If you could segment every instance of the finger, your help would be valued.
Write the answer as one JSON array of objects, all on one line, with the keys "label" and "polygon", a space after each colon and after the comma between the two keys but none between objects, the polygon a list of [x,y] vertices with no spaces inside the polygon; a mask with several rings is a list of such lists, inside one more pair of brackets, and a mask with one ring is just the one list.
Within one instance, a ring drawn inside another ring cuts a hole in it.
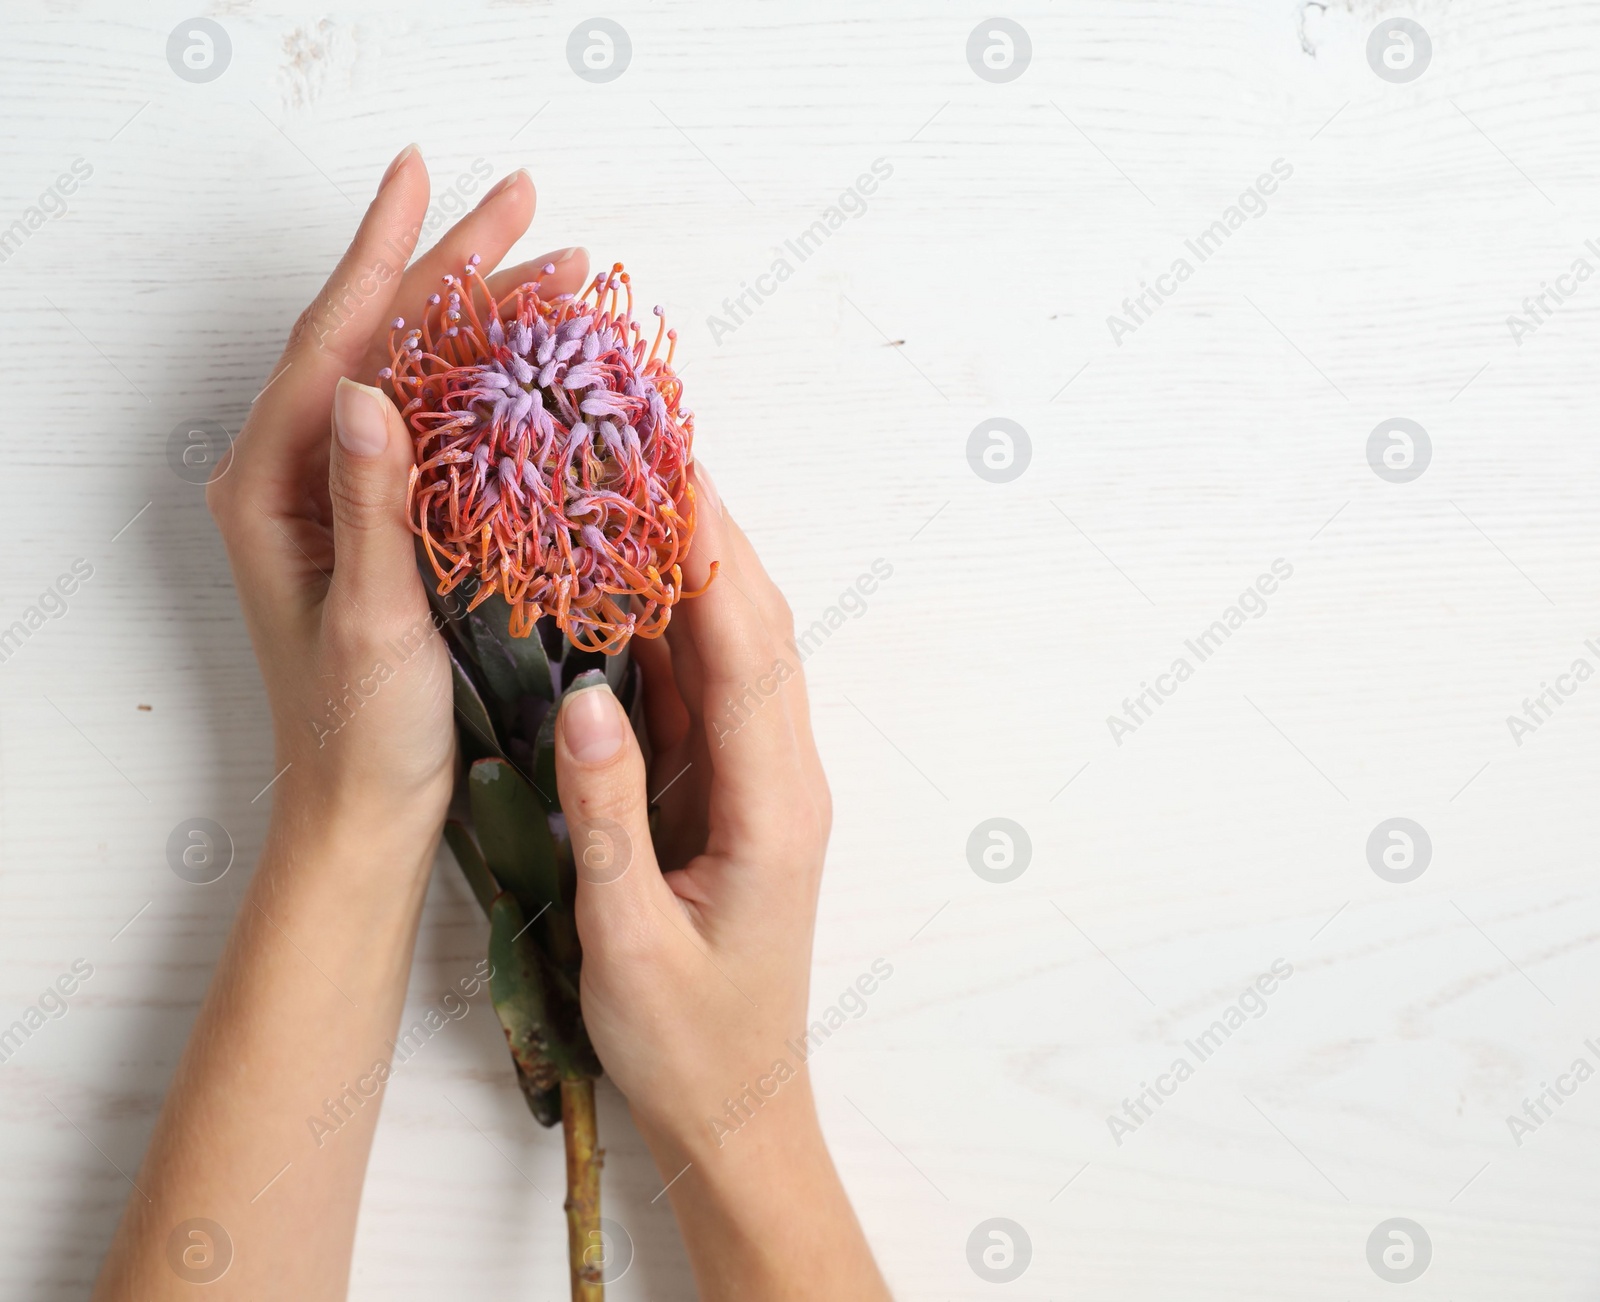
[{"label": "finger", "polygon": [[815,745],[809,708],[809,692],[802,666],[804,658],[797,638],[795,621],[788,603],[776,583],[771,579],[744,530],[726,509],[709,471],[702,461],[696,461],[692,470],[707,508],[716,512],[727,532],[731,555],[741,574],[746,577],[752,598],[759,607],[770,629],[781,645],[781,654],[795,670],[787,682],[784,697],[794,732],[801,747],[803,763],[814,784],[825,790],[826,780]]},{"label": "finger", "polygon": [[333,598],[339,618],[354,617],[370,628],[413,622],[426,614],[427,599],[416,566],[413,537],[405,519],[405,497],[414,455],[399,412],[381,390],[340,378],[335,392],[328,486],[333,516],[334,553]]},{"label": "finger", "polygon": [[525,170],[518,169],[489,190],[475,208],[458,221],[404,273],[398,299],[408,320],[419,315],[428,297],[440,289],[442,278],[448,274],[460,275],[469,258],[479,255],[478,273],[488,275],[526,231],[535,213],[537,201],[535,186]]},{"label": "finger", "polygon": [[557,250],[499,271],[487,277],[485,282],[497,300],[503,300],[519,285],[538,281],[540,295],[548,301],[563,293],[577,294],[587,283],[590,262],[587,250],[579,245]]},{"label": "finger", "polygon": [[[389,362],[390,318],[413,323],[421,316],[430,295],[440,291],[445,274],[460,275],[474,253],[479,256],[478,271],[488,275],[526,230],[536,208],[536,193],[531,179],[523,169],[506,177],[486,194],[477,207],[452,226],[439,241],[408,268],[400,262],[401,277],[388,318],[380,323],[383,328],[366,336],[353,376],[365,383]],[[420,231],[420,223],[412,235],[412,248]]]},{"label": "finger", "polygon": [[814,786],[827,784],[811,727],[811,694],[806,685],[802,654],[795,633],[794,614],[790,614],[788,601],[770,578],[738,521],[724,512],[723,523],[730,532],[734,558],[738,558],[739,571],[749,577],[752,596],[762,608],[763,618],[781,645],[781,656],[795,672],[784,685],[784,700],[806,772]]},{"label": "finger", "polygon": [[[526,169],[518,169],[500,180],[484,197],[405,273],[397,299],[398,317],[412,322],[420,317],[431,295],[440,292],[446,275],[461,275],[470,258],[478,256],[477,270],[498,300],[522,283],[542,279],[541,292],[548,299],[560,293],[576,293],[588,279],[588,252],[576,246],[560,249],[510,269],[490,275],[531,223],[537,204],[536,189]],[[389,340],[386,332],[372,341],[363,369],[371,375],[389,362]],[[546,276],[542,269],[551,264],[557,269]]]},{"label": "finger", "polygon": [[655,795],[651,805],[653,842],[657,860],[664,874],[683,868],[707,852],[710,840],[711,771],[703,735],[697,731],[681,745],[655,757],[660,763],[650,779],[654,785]]},{"label": "finger", "polygon": [[772,799],[772,792],[803,776],[790,713],[783,698],[798,669],[794,655],[771,628],[758,599],[760,591],[743,564],[713,485],[704,480],[705,500],[697,505],[695,534],[684,568],[684,582],[691,589],[706,585],[712,561],[720,563],[717,575],[704,592],[677,605],[670,629],[675,664],[683,650],[682,686],[685,700],[705,733],[716,784],[729,799],[717,803],[739,822],[717,827],[734,835],[756,830],[753,823],[773,814],[783,803]]},{"label": "finger", "polygon": [[218,473],[250,482],[256,497],[274,511],[303,496],[304,455],[327,437],[327,413],[338,378],[356,368],[376,330],[389,318],[403,267],[412,250],[428,200],[428,177],[420,157],[412,145],[391,164],[348,249],[321,292],[298,318],[283,354],[256,402],[228,463]]},{"label": "finger", "polygon": [[693,726],[691,716],[677,685],[675,659],[666,637],[649,639],[634,638],[629,651],[640,666],[643,710],[651,745],[648,777],[655,851],[664,874],[682,867],[707,848],[707,815],[710,769],[705,750],[703,732]]},{"label": "finger", "polygon": [[[755,680],[757,700],[786,714],[795,765],[817,808],[826,809],[831,805],[827,781],[813,733],[802,657],[788,603],[766,572],[747,536],[727,509],[705,464],[697,459],[692,471],[698,488],[697,520],[713,516],[725,540],[728,572],[751,605],[755,606],[777,645],[776,674]],[[744,689],[732,708],[718,711],[715,693],[705,707],[703,683],[704,673],[697,645],[684,628],[673,642],[674,669],[683,695],[696,719],[704,720],[704,737],[697,740],[711,754],[723,749],[729,737],[729,725],[740,729],[750,693]],[[771,686],[774,675],[782,679],[778,702],[772,704],[761,688]],[[689,583],[704,582],[703,573],[687,575]],[[700,563],[709,565],[709,557],[702,557]]]},{"label": "finger", "polygon": [[690,718],[675,681],[672,652],[664,638],[635,638],[630,645],[630,652],[640,667],[646,723],[653,750],[659,752],[668,750],[682,743],[690,728]]},{"label": "finger", "polygon": [[727,510],[705,461],[696,459],[691,468],[691,476],[697,491],[697,508],[717,517],[731,561],[741,572],[741,586],[776,635],[786,639],[792,631],[792,617],[782,593],[768,574],[741,527]]},{"label": "finger", "polygon": [[569,831],[577,877],[576,918],[584,951],[629,950],[658,933],[666,907],[678,908],[661,878],[650,837],[643,756],[624,713],[599,671],[581,675],[562,696],[557,723],[556,765],[559,794]]}]

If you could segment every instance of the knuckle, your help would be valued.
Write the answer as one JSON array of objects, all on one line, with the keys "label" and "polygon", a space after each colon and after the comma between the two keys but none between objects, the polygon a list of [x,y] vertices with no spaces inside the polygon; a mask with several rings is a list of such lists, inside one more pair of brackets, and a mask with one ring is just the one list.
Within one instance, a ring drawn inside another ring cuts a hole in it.
[{"label": "knuckle", "polygon": [[625,974],[630,998],[635,999],[669,987],[660,934],[653,910],[615,909],[601,887],[579,890],[576,911],[577,927],[587,962],[592,956],[597,976],[602,972],[614,979]]},{"label": "knuckle", "polygon": [[399,518],[401,500],[375,477],[352,473],[336,459],[329,475],[329,497],[335,516],[341,523],[360,529],[368,529],[386,525]]},{"label": "knuckle", "polygon": [[235,509],[233,489],[221,478],[214,478],[205,486],[205,499],[208,510],[220,530],[225,532],[233,517]]},{"label": "knuckle", "polygon": [[259,532],[260,510],[252,504],[252,489],[246,477],[235,469],[233,473],[222,473],[233,464],[225,461],[218,473],[205,485],[204,494],[207,509],[224,543],[230,547],[242,546],[246,540]]},{"label": "knuckle", "polygon": [[806,864],[820,864],[823,850],[826,844],[831,817],[831,803],[824,792],[820,801],[814,792],[809,792],[768,809],[759,826],[760,841],[769,847],[771,853],[787,861]]},{"label": "knuckle", "polygon": [[312,332],[318,306],[313,302],[305,307],[300,313],[291,327],[286,342],[286,351],[295,351]]},{"label": "knuckle", "polygon": [[448,704],[448,698],[438,700],[437,676],[429,673],[425,656],[403,655],[396,650],[392,622],[382,619],[364,619],[357,615],[334,616],[331,611],[325,613],[319,657],[321,674],[313,694],[320,690],[330,691],[337,697],[353,693],[359,702],[370,701],[381,689],[385,701],[407,712]]},{"label": "knuckle", "polygon": [[285,349],[286,353],[298,351],[308,347],[327,352],[327,346],[346,319],[342,313],[339,304],[330,294],[329,289],[325,288],[300,312],[290,330]]},{"label": "knuckle", "polygon": [[723,648],[726,669],[724,685],[729,688],[742,688],[752,679],[767,672],[785,649],[783,644],[764,620],[745,624],[730,634]]},{"label": "knuckle", "polygon": [[[324,604],[322,646],[330,670],[335,671],[362,664],[372,659],[379,648],[385,645],[388,630],[375,619],[373,613],[359,608],[349,601],[333,599]],[[338,585],[337,573],[332,581]]]}]

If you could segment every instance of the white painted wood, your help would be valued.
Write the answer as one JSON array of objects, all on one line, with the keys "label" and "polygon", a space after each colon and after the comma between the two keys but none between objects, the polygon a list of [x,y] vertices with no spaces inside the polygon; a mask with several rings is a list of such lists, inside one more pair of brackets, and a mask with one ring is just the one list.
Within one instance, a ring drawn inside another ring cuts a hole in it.
[{"label": "white painted wood", "polygon": [[[1594,365],[1600,282],[1588,281],[1519,345],[1506,318],[1600,240],[1600,21],[1591,5],[1418,1],[1433,64],[1411,85],[1381,81],[1363,51],[1385,8],[1363,0],[1029,4],[1007,11],[1032,37],[1032,65],[1009,85],[979,80],[963,54],[980,9],[897,4],[619,4],[633,63],[609,85],[579,81],[563,53],[587,6],[212,4],[234,47],[222,78],[186,84],[163,55],[184,7],[80,3],[12,9],[0,58],[0,230],[81,159],[93,175],[1,264],[0,338],[10,379],[0,624],[10,623],[79,556],[95,574],[0,670],[0,1021],[10,1021],[80,957],[95,975],[0,1071],[0,1274],[7,1299],[83,1297],[135,1167],[263,830],[271,751],[263,694],[201,493],[168,471],[163,444],[175,423],[208,416],[236,428],[297,311],[322,280],[389,157],[416,137],[437,178],[529,165],[542,195],[527,254],[577,241],[628,264],[679,325],[703,454],[806,625],[880,556],[894,575],[807,663],[838,813],[818,931],[814,999],[819,1010],[880,956],[895,974],[814,1062],[835,1155],[899,1297],[991,1297],[966,1259],[968,1234],[992,1216],[1025,1226],[1033,1261],[1005,1296],[1044,1299],[1346,1299],[1389,1295],[1365,1256],[1374,1226],[1401,1215],[1426,1227],[1434,1258],[1408,1297],[1577,1299],[1595,1292],[1600,1083],[1586,1084],[1518,1147],[1505,1119],[1580,1056],[1600,1067],[1593,798],[1600,681],[1589,681],[1519,748],[1504,721],[1600,637]],[[560,1141],[526,1116],[486,1006],[435,1040],[390,1089],[363,1206],[353,1298],[563,1297]],[[693,1296],[660,1184],[615,1092],[603,1095],[607,1205],[638,1249],[617,1299]],[[1294,575],[1120,747],[1105,723],[1279,557]],[[1120,1147],[1106,1122],[1278,958],[1294,975]],[[1106,321],[1280,158],[1293,174],[1139,329],[1117,342]],[[478,959],[485,929],[447,861],[428,900],[411,997],[418,1011]],[[893,176],[734,332],[707,322],[878,158]],[[240,863],[213,887],[187,886],[165,864],[171,827],[201,815],[231,830]],[[1428,829],[1433,862],[1409,885],[1380,881],[1365,859],[1368,833],[1396,814]],[[1433,461],[1414,483],[1384,482],[1366,463],[1368,432],[1395,415],[1428,429]],[[1027,429],[1033,458],[1015,482],[984,483],[966,462],[968,432],[998,415]],[[980,881],[966,861],[973,827],[1001,815],[1027,828],[1033,859],[1009,885]]]}]

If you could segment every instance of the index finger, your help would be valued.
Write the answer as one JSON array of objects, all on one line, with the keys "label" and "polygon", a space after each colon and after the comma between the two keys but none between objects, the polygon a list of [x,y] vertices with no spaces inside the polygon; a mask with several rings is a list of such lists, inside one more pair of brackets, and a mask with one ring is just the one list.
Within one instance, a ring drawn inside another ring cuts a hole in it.
[{"label": "index finger", "polygon": [[267,497],[300,491],[301,463],[309,449],[326,443],[328,414],[337,380],[359,364],[372,337],[390,315],[403,268],[414,247],[429,197],[428,176],[413,145],[392,162],[350,245],[324,287],[295,323],[281,359],[253,406],[230,463],[236,474],[253,481],[256,494]]}]

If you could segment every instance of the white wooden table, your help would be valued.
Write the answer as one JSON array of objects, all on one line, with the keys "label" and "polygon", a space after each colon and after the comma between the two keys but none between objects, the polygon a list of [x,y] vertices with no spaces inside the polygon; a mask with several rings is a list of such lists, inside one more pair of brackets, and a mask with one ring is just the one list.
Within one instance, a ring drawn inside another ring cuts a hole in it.
[{"label": "white wooden table", "polygon": [[[1032,44],[1021,76],[982,79],[965,55],[981,9],[903,3],[619,3],[631,61],[612,81],[580,79],[565,53],[586,6],[210,4],[232,48],[220,76],[185,81],[165,54],[190,9],[90,1],[10,9],[0,76],[0,333],[9,384],[0,630],[81,559],[93,573],[0,662],[0,1026],[21,1018],[77,960],[93,972],[0,1066],[0,1295],[53,1302],[85,1295],[262,837],[272,771],[265,701],[202,493],[168,468],[170,431],[203,418],[236,430],[297,311],[320,284],[390,156],[417,138],[444,210],[476,201],[456,179],[529,166],[541,193],[527,254],[577,241],[628,266],[679,327],[702,453],[806,625],[881,559],[893,574],[816,647],[806,666],[838,810],[818,932],[813,1003],[819,1013],[878,958],[894,973],[813,1060],[828,1136],[891,1283],[904,1298],[1339,1299],[1389,1297],[1406,1254],[1370,1265],[1368,1239],[1393,1217],[1422,1226],[1432,1257],[1408,1298],[1575,1300],[1600,1288],[1600,1085],[1561,1075],[1579,1058],[1600,1069],[1600,903],[1592,844],[1600,679],[1585,680],[1519,739],[1506,722],[1580,658],[1600,669],[1600,450],[1600,279],[1558,281],[1579,258],[1600,269],[1600,17],[1591,6],[1423,2],[1404,12],[1362,0],[1028,4],[1006,11]],[[352,1296],[365,1300],[564,1297],[561,1143],[523,1108],[491,1009],[481,1000],[400,1072],[389,1090],[364,1202]],[[616,1299],[694,1295],[659,1180],[610,1087],[603,1091],[607,1210],[635,1245]],[[486,928],[446,858],[428,899],[410,1005],[419,1014],[481,956]],[[165,850],[174,826],[204,816],[229,830],[237,861],[211,886],[178,880]],[[1422,24],[1432,60],[1411,82],[1380,78],[1365,53],[1374,26],[1397,15]],[[1028,1269],[1001,1285],[968,1263],[973,1230],[997,1217],[1026,1232]],[[1368,464],[1373,429],[1396,417],[1424,428],[1432,450],[1412,479]],[[1026,830],[1027,861],[978,833],[1004,883],[974,871],[968,838],[996,817]],[[974,428],[1001,417],[1027,432],[1026,465],[980,434],[997,470],[968,462]],[[1293,571],[1226,628],[1227,610],[1276,562]],[[1508,1125],[1545,1086],[1573,1089],[1536,1127]],[[1226,1011],[1276,960],[1293,973],[1232,1017]],[[1426,829],[1429,857],[1384,838],[1393,817]],[[1368,861],[1374,830],[1399,871],[1388,881]],[[881,159],[871,195],[839,201]],[[1282,160],[1270,195],[1240,202]]]}]

